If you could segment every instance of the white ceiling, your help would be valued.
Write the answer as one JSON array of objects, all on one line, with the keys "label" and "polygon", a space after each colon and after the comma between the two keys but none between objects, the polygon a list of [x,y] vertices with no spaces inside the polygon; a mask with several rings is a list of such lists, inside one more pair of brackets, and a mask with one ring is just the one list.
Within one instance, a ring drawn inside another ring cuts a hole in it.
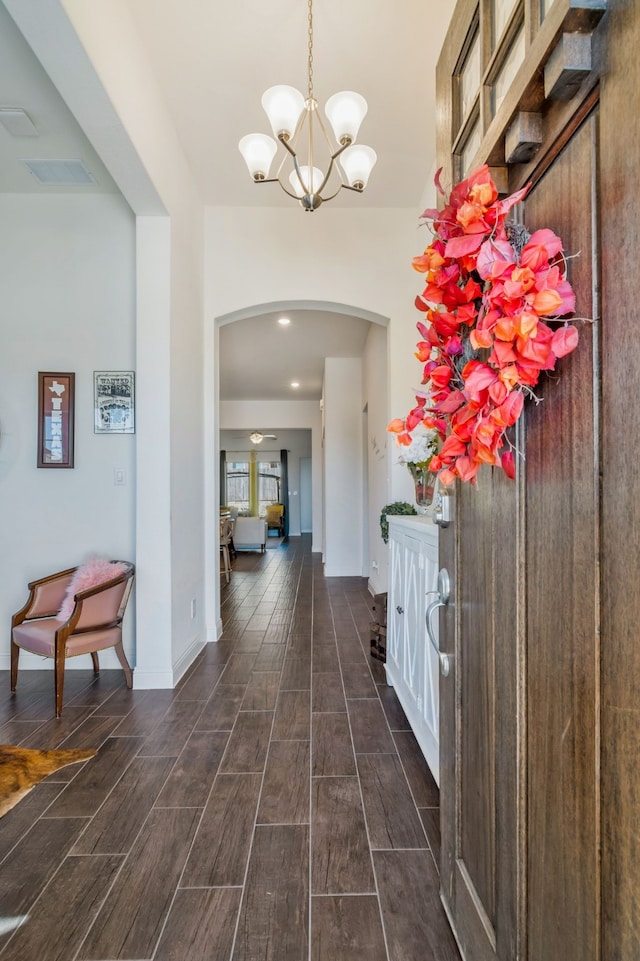
[{"label": "white ceiling", "polygon": [[[295,447],[302,450],[307,449],[311,454],[311,429],[301,429],[279,428],[275,425],[268,427],[258,424],[252,424],[244,430],[220,430],[220,448],[227,451],[227,455],[254,450],[258,453],[259,457],[265,460],[278,457],[282,449],[290,450]],[[260,445],[253,445],[248,436],[254,429],[275,436],[271,437],[265,436]]]},{"label": "white ceiling", "polygon": [[[4,5],[0,2],[0,107],[22,107],[38,131],[38,137],[12,137],[0,123],[0,193],[41,193],[46,194],[66,192],[117,192],[117,188],[103,164],[9,15]],[[91,186],[65,188],[41,185],[29,171],[23,161],[28,159],[82,159],[97,182]]]},{"label": "white ceiling", "polygon": [[[307,95],[307,0],[179,0],[127,0],[147,49],[180,138],[206,203],[217,205],[289,205],[293,202],[275,185],[253,185],[236,145],[246,132],[271,132],[260,101],[265,89],[279,83],[292,85]],[[314,93],[322,109],[330,95],[343,89],[358,91],[370,106],[357,140],[375,148],[379,158],[364,196],[343,190],[332,204],[380,207],[418,207],[434,156],[435,63],[455,0],[315,0],[313,7],[314,37],[313,60]]]},{"label": "white ceiling", "polygon": [[[271,313],[222,326],[220,330],[220,397],[225,400],[315,400],[321,397],[325,357],[361,357],[370,323],[362,318],[313,310],[295,310],[286,312]],[[287,316],[292,322],[284,328],[278,324],[278,317]],[[291,387],[291,381],[297,381],[300,386],[295,389]]]},{"label": "white ceiling", "polygon": [[[307,93],[307,0],[179,0],[126,0],[204,203],[214,205],[290,207],[293,202],[275,184],[253,185],[236,145],[250,131],[270,132],[260,101],[263,90],[276,83],[290,84]],[[322,108],[331,93],[352,88],[366,97],[369,107],[358,140],[375,148],[379,159],[363,196],[343,190],[331,204],[354,207],[407,207],[409,218],[417,214],[434,161],[435,62],[456,0],[448,0],[314,0],[314,93]],[[221,329],[221,398],[226,399],[319,399],[325,356],[360,356],[369,325],[367,320],[310,311],[292,311],[290,329],[277,329],[272,315],[238,321]],[[39,132],[38,138],[13,138],[0,125],[0,192],[61,193],[65,188],[40,186],[24,166],[23,158],[82,159],[97,181],[96,186],[67,188],[75,193],[117,190],[109,174],[0,2],[0,106],[24,107]],[[302,386],[295,392],[288,386],[295,378]]]}]

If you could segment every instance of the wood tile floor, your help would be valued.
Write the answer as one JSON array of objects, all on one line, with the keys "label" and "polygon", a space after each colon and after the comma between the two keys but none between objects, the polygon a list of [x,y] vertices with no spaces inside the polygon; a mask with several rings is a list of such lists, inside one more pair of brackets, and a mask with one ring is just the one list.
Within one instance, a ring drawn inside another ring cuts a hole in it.
[{"label": "wood tile floor", "polygon": [[[223,587],[223,638],[206,648],[175,691],[127,691],[120,671],[106,671],[95,681],[91,671],[67,671],[63,718],[54,720],[52,673],[22,671],[16,697],[10,697],[7,672],[0,675],[0,741],[37,748],[99,746],[99,754],[86,764],[67,767],[40,784],[0,822],[0,960],[5,961],[399,961],[457,961],[459,956],[438,897],[439,820],[437,789],[380,663],[369,658],[370,601],[364,579],[325,579],[319,555],[310,553],[310,537],[302,536],[264,554],[244,553],[236,558],[230,585]],[[7,931],[6,919],[27,918],[19,928]]]}]

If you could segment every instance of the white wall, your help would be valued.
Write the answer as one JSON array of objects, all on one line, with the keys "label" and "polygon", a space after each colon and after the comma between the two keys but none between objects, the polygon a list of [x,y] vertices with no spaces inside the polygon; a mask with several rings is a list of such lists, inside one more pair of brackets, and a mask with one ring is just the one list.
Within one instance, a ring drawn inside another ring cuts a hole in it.
[{"label": "white wall", "polygon": [[[389,318],[386,399],[383,390],[368,398],[379,447],[385,451],[385,482],[380,461],[374,469],[375,485],[369,501],[370,547],[373,554],[385,549],[373,520],[378,501],[383,505],[397,499],[412,499],[412,482],[405,468],[398,463],[393,439],[377,426],[407,412],[414,404],[413,387],[419,385],[420,367],[414,357],[417,314],[413,305],[421,281],[411,267],[411,260],[428,242],[427,233],[417,231],[419,209],[369,209],[326,206],[312,215],[303,215],[298,205],[285,208],[207,208],[205,215],[205,312],[211,327],[208,361],[212,371],[215,363],[214,318],[270,303],[298,302],[345,305],[355,310]],[[209,376],[207,409],[213,410],[215,402],[213,372]],[[372,383],[378,372],[378,348],[371,346]],[[320,518],[314,517],[314,550],[323,550],[316,540],[321,531]],[[384,557],[379,558],[379,577],[379,588],[383,589]],[[212,471],[218,469],[213,454],[208,458]],[[247,251],[259,251],[259,256],[252,256],[247,268]],[[314,512],[322,508],[314,493]]]},{"label": "white wall", "polygon": [[[138,437],[139,482],[137,492],[138,606],[136,687],[172,687],[205,642],[204,536],[203,347],[202,204],[189,166],[125,0],[34,0],[30,4],[8,0],[8,9],[137,216],[138,292],[136,341],[141,360],[142,401]],[[162,515],[156,517],[149,508],[161,495]],[[160,321],[153,327],[153,310]],[[159,398],[154,412],[153,395]],[[158,256],[154,273],[152,262]]]},{"label": "white wall", "polygon": [[324,417],[325,427],[324,460],[325,469],[324,478],[326,511],[325,522],[325,575],[330,576],[361,576],[363,565],[363,523],[362,500],[363,461],[362,452],[362,405],[361,398],[362,358],[327,358],[325,362],[324,391]]},{"label": "white wall", "polygon": [[[93,432],[93,370],[135,370],[135,226],[133,214],[121,197],[114,195],[64,196],[0,195],[0,288],[2,343],[0,354],[0,524],[2,548],[0,556],[0,621],[6,628],[0,640],[0,668],[9,669],[9,617],[26,602],[28,581],[79,563],[90,553],[135,561],[134,515],[137,435],[98,435]],[[74,469],[40,469],[36,468],[38,371],[76,372]],[[125,649],[133,661],[135,604],[130,602],[125,621]],[[114,486],[114,468],[126,470],[126,486]],[[44,662],[23,653],[20,665],[42,667]],[[69,667],[92,667],[88,656],[71,660]],[[118,665],[111,651],[100,657],[106,667]]]},{"label": "white wall", "polygon": [[370,591],[376,593],[387,590],[387,564],[388,548],[382,540],[379,521],[381,508],[388,503],[389,486],[387,472],[387,436],[386,427],[389,420],[388,412],[387,329],[372,324],[368,335],[363,356],[363,394],[362,407],[367,409],[368,436],[364,439],[366,448],[368,494],[366,523],[368,527],[368,557],[365,558]]},{"label": "white wall", "polygon": [[[214,544],[203,545],[214,507],[209,497],[218,467],[211,440],[217,428],[214,369],[217,345],[215,317],[271,301],[304,300],[340,304],[390,317],[388,417],[402,414],[412,403],[410,385],[419,374],[412,356],[416,337],[412,307],[417,285],[409,263],[422,244],[415,230],[418,210],[372,209],[327,206],[310,218],[295,204],[285,208],[219,208],[207,210],[203,239],[200,199],[125,0],[31,0],[6,0],[6,5],[139,219],[138,258],[146,273],[138,275],[139,297],[136,341],[144,370],[140,420],[135,441],[141,480],[137,489],[138,618],[137,647],[146,668],[133,679],[136,686],[170,686],[188,665],[204,639],[202,611],[218,591],[217,556]],[[410,481],[404,468],[389,466],[389,500],[408,496]],[[131,271],[135,254],[123,244],[115,271]],[[162,517],[157,524],[147,505],[153,502],[158,484],[162,485]],[[158,244],[162,249],[163,273],[147,270]],[[162,389],[164,399],[153,419],[149,391]],[[321,461],[320,429],[314,429],[314,473]],[[65,247],[66,224],[58,224],[55,241]],[[314,496],[314,541],[322,529]],[[158,630],[155,601],[161,591],[164,601]],[[50,288],[63,301],[67,296],[61,280]],[[153,302],[164,322],[153,331]],[[21,568],[29,556],[25,547],[15,566]],[[74,525],[63,512],[55,525]],[[98,306],[90,290],[84,306]],[[191,600],[197,601],[197,617],[191,618]],[[43,304],[42,323],[46,327],[48,306]],[[154,231],[152,217],[165,218]],[[118,538],[118,529],[109,524],[108,531]]]},{"label": "white wall", "polygon": [[312,462],[311,457],[304,457],[300,459],[300,525],[301,533],[310,533],[312,529]]}]

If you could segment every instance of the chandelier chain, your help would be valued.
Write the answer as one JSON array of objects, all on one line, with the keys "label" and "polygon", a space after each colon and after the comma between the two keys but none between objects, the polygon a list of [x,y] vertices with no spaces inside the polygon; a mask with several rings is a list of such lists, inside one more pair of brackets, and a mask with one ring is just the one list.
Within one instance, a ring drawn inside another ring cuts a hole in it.
[{"label": "chandelier chain", "polygon": [[308,0],[308,98],[313,100],[313,23],[312,0]]}]

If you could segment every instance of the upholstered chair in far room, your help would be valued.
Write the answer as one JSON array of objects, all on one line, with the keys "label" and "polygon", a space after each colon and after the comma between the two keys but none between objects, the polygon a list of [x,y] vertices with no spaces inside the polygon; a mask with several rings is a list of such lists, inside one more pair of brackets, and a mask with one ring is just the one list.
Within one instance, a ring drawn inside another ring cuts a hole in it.
[{"label": "upholstered chair in far room", "polygon": [[95,559],[79,567],[65,570],[28,583],[29,597],[23,608],[13,615],[11,631],[11,692],[16,690],[20,650],[23,649],[39,656],[54,658],[54,678],[56,718],[61,716],[63,701],[65,658],[90,653],[95,674],[99,673],[98,651],[113,647],[124,671],[127,687],[132,688],[132,673],[122,645],[122,622],[132,587],[135,570],[134,565],[128,562]]},{"label": "upholstered chair in far room", "polygon": [[234,523],[229,516],[221,520],[220,527],[220,548],[223,565],[221,572],[225,574],[226,583],[230,583],[231,566],[230,557],[233,534]]},{"label": "upholstered chair in far room", "polygon": [[265,515],[268,531],[276,529],[279,536],[284,536],[284,506],[280,504],[274,504],[266,507]]},{"label": "upholstered chair in far room", "polygon": [[265,551],[267,535],[267,523],[263,518],[252,516],[247,517],[243,516],[238,516],[233,529],[233,542],[236,551],[247,550],[256,550]]}]

